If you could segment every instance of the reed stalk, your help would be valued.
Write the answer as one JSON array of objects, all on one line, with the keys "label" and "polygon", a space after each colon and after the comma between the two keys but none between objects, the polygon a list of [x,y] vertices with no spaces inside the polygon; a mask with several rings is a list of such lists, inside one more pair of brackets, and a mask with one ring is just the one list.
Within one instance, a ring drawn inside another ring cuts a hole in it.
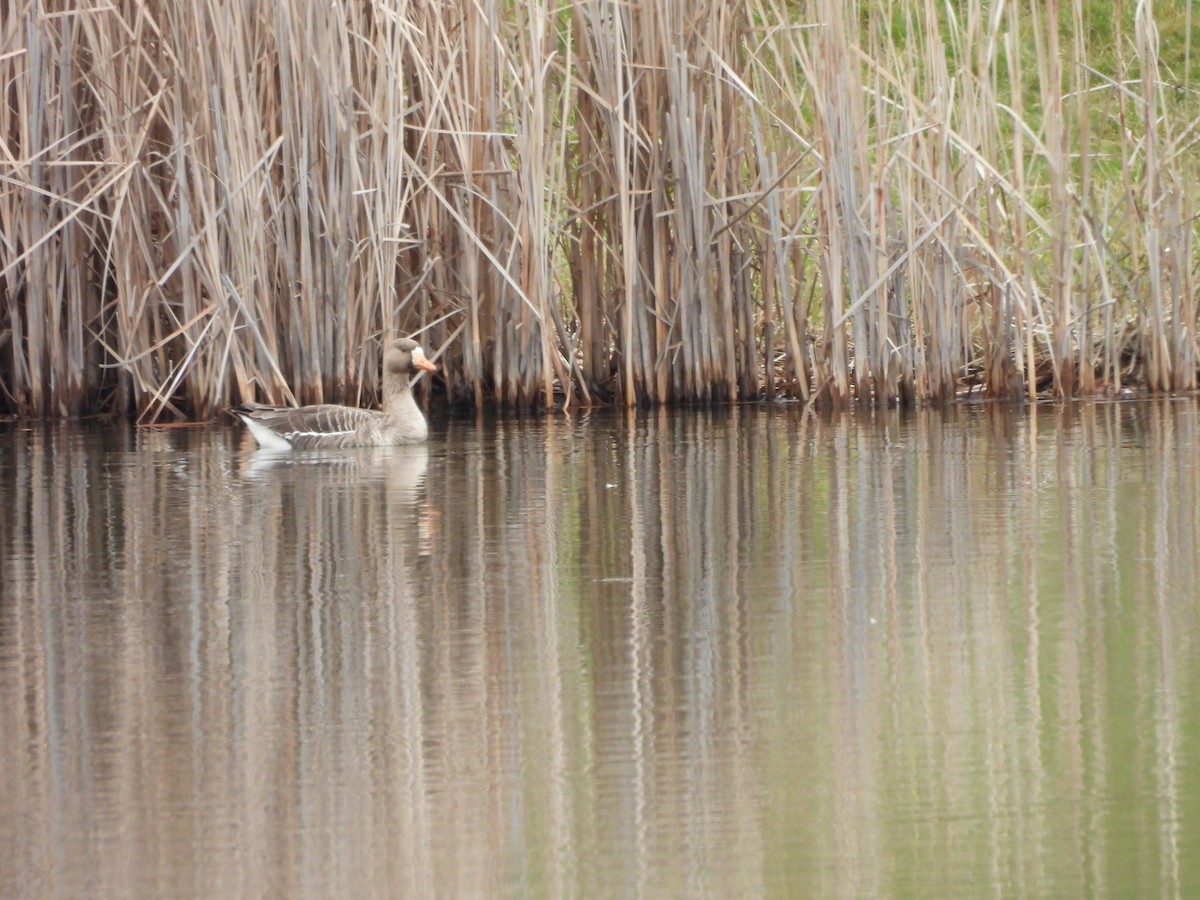
[{"label": "reed stalk", "polygon": [[612,402],[630,405],[721,401],[783,395],[830,404],[946,401],[971,389],[1004,398],[1195,390],[1197,370],[1194,237],[1199,105],[1189,82],[1191,15],[1163,2],[1107,5],[1081,0],[748,3],[582,0],[565,8],[539,0],[471,3],[241,4],[218,0],[123,0],[83,7],[60,0],[15,0],[0,21],[0,411],[46,417],[106,409],[147,419],[205,417],[239,401],[373,403],[377,398],[379,349],[392,334],[417,334],[442,365],[420,388],[451,401],[527,408]]}]

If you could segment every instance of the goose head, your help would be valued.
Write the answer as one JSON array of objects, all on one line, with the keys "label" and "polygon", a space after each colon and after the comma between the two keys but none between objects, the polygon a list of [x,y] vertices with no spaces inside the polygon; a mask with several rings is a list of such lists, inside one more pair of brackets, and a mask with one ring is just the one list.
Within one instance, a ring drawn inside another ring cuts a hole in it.
[{"label": "goose head", "polygon": [[385,352],[383,369],[385,375],[402,375],[406,376],[421,371],[436,371],[437,367],[426,357],[422,348],[417,342],[406,338],[402,338],[393,341]]}]

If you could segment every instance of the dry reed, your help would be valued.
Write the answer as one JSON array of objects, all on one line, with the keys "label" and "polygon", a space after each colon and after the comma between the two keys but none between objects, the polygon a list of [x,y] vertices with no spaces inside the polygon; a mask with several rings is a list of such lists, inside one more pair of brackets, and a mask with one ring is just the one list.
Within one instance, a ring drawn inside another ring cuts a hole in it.
[{"label": "dry reed", "polygon": [[[431,4],[406,0],[333,5],[123,0],[83,7],[60,0],[10,2],[0,34],[0,411],[46,416],[105,409],[154,418],[207,415],[239,400],[371,402],[382,342],[394,333],[417,333],[444,365],[436,386],[449,400],[527,407],[614,401],[628,405],[789,395],[832,403],[948,400],[968,387],[1001,397],[1195,389],[1197,362],[1193,245],[1197,106],[1183,77],[1166,70],[1154,3],[1099,7],[1084,0],[843,2],[666,3],[661,0]],[[1113,37],[1100,49],[1087,36],[1100,15]]]}]

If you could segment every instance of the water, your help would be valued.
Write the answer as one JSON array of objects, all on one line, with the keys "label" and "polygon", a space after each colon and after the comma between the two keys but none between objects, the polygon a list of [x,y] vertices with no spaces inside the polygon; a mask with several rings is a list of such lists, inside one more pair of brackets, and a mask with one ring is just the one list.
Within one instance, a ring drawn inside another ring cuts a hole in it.
[{"label": "water", "polygon": [[1191,400],[1010,410],[986,406],[822,418],[788,407],[486,422],[436,421],[428,447],[279,458],[255,453],[239,429],[0,426],[0,895],[7,897],[557,897],[1196,896],[1200,889],[1200,415]]}]

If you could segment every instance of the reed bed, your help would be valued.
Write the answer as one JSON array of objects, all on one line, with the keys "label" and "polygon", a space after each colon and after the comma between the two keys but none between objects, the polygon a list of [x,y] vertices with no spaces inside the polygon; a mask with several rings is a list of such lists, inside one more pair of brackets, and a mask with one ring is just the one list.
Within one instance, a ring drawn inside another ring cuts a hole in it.
[{"label": "reed bed", "polygon": [[370,403],[376,394],[381,344],[395,333],[415,334],[438,356],[442,373],[422,387],[451,401],[527,408],[569,404],[704,402],[782,395],[831,404],[943,401],[970,390],[1005,398],[1194,390],[1197,371],[1194,235],[1199,105],[1190,81],[1192,19],[1181,4],[1079,0],[669,3],[664,0],[446,3],[367,0],[348,4],[236,3],[219,0],[15,0],[0,22],[0,411],[41,416],[112,410],[146,419],[205,417],[240,400]]}]

